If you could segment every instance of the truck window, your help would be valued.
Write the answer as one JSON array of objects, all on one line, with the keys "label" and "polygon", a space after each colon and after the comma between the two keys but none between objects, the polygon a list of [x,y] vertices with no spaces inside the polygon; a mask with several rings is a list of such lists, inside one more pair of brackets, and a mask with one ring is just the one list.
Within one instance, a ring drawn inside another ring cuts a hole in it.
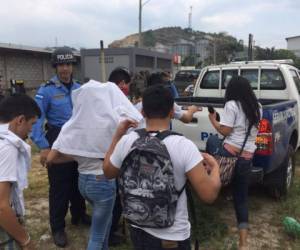
[{"label": "truck window", "polygon": [[205,89],[218,89],[219,87],[219,70],[215,70],[217,71],[210,71],[206,72],[201,83],[200,87]]},{"label": "truck window", "polygon": [[262,69],[261,72],[260,89],[265,90],[276,90],[285,89],[285,83],[282,75],[280,71],[275,69]]},{"label": "truck window", "polygon": [[237,76],[238,76],[238,70],[222,70],[222,89],[226,88],[228,84],[232,77]]},{"label": "truck window", "polygon": [[252,89],[257,89],[258,81],[258,69],[242,69],[241,72],[241,76],[242,76],[248,80],[250,82]]},{"label": "truck window", "polygon": [[290,69],[290,71],[296,86],[298,91],[299,94],[300,92],[300,80],[295,70]]}]

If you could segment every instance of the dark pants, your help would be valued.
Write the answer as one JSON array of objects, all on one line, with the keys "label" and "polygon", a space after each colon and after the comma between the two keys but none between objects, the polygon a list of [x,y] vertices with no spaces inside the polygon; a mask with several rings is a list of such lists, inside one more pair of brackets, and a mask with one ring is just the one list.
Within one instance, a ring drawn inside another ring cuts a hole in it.
[{"label": "dark pants", "polygon": [[[80,218],[84,215],[86,210],[85,201],[81,195],[78,188],[78,167],[76,162],[69,162],[67,163],[59,164],[55,164],[48,168],[49,190],[49,202],[50,224],[52,232],[56,232],[64,229],[65,225],[65,217],[68,211],[69,206],[69,202],[71,203],[70,210],[72,216],[75,220]],[[60,132],[60,128],[54,127],[49,127],[47,132],[46,137],[51,147]]]},{"label": "dark pants", "polygon": [[168,241],[157,238],[153,236],[138,228],[137,228],[130,226],[130,235],[134,248],[134,250],[166,250],[164,249],[171,250],[191,250],[190,238],[183,241]]},{"label": "dark pants", "polygon": [[[239,158],[236,165],[234,172],[232,183],[233,195],[233,199],[236,216],[239,229],[243,229],[248,228],[248,190],[251,172],[252,160],[247,160],[243,158]],[[210,136],[207,142],[206,151],[210,154],[215,155],[228,156],[234,156],[230,153],[223,147],[222,142],[217,136]]]},{"label": "dark pants", "polygon": [[116,182],[116,196],[113,210],[112,221],[110,233],[110,236],[113,236],[114,233],[118,231],[119,223],[122,212],[122,206],[119,193],[118,186],[118,182]]}]

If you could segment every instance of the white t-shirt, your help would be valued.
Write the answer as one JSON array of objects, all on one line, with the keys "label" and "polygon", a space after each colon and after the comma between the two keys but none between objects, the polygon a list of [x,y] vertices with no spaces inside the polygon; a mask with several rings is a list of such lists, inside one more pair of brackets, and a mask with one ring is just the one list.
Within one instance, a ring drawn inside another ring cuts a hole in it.
[{"label": "white t-shirt", "polygon": [[[236,147],[241,148],[245,139],[248,127],[248,122],[240,104],[232,100],[227,102],[226,101],[223,112],[220,116],[220,124],[226,126],[233,128],[233,130],[230,135],[225,137],[224,143],[227,143]],[[255,141],[257,136],[258,130],[255,126],[253,126],[244,148],[244,150],[253,153],[256,149]],[[260,113],[262,112],[260,108]]]},{"label": "white t-shirt", "polygon": [[10,143],[3,139],[0,139],[0,156],[1,154],[0,161],[0,182],[13,182],[11,183],[17,182],[17,176],[18,156],[18,151],[16,147],[15,147]]},{"label": "white t-shirt", "polygon": [[[202,156],[195,144],[183,136],[171,135],[163,140],[169,153],[174,169],[175,186],[178,191],[186,184],[186,173],[203,160]],[[187,200],[186,194],[184,191],[179,197],[176,210],[175,221],[172,227],[162,229],[144,228],[140,228],[157,238],[168,240],[181,241],[190,237],[190,224],[188,219]],[[129,152],[132,145],[138,137],[137,133],[133,131],[129,134],[123,136],[116,146],[114,151],[110,158],[111,162],[115,167],[120,168],[123,161]]]},{"label": "white t-shirt", "polygon": [[188,85],[184,91],[185,92],[193,93],[194,91],[194,84],[189,84],[191,85]]},{"label": "white t-shirt", "polygon": [[143,118],[141,115],[127,98],[116,84],[110,82],[102,83],[92,80],[91,80],[80,88],[72,91],[72,100],[73,106],[71,118],[65,123],[52,147],[53,148],[65,154],[94,158],[104,158],[113,137],[115,131],[119,123],[123,120],[129,118],[138,122],[140,122]]},{"label": "white t-shirt", "polygon": [[[182,106],[177,105],[179,104],[174,103],[174,118],[178,120],[181,119],[184,113],[184,112],[181,107]],[[142,102],[138,102],[140,103],[135,104],[136,109],[141,112],[142,110]]]},{"label": "white t-shirt", "polygon": [[98,175],[102,175],[103,173],[103,160],[102,160],[99,158],[94,158],[79,156],[72,156],[74,159],[78,164],[78,172],[81,174],[87,174]]},{"label": "white t-shirt", "polygon": [[[12,132],[6,135],[8,139],[4,138],[4,134],[0,134],[0,182],[8,182],[12,184],[10,196],[10,201],[15,211],[19,215],[25,215],[25,210],[23,194],[23,189],[27,187],[27,172],[29,168],[28,164],[29,164],[28,160],[30,160],[30,155],[26,155],[30,152],[26,152],[30,149],[30,146],[28,145],[15,135]],[[1,129],[3,128],[3,125],[0,125]],[[26,145],[26,148],[22,147]]]}]

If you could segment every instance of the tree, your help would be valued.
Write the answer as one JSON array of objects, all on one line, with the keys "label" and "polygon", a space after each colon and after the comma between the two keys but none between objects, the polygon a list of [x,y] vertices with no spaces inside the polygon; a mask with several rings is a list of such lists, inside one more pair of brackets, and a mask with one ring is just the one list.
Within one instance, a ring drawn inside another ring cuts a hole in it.
[{"label": "tree", "polygon": [[279,50],[275,50],[274,60],[275,59],[293,59],[295,61],[297,58],[295,54],[291,51],[284,49],[277,49]]},{"label": "tree", "polygon": [[142,36],[143,44],[144,46],[149,47],[154,47],[155,45],[156,40],[154,34],[152,30],[147,30],[149,31],[144,32]]},{"label": "tree", "polygon": [[214,38],[211,41],[211,53],[213,58],[214,50],[215,48],[216,58],[216,64],[226,63],[230,62],[236,53],[236,52],[243,51],[244,48],[242,43],[240,42],[235,38],[229,35],[225,32],[221,32],[219,33],[215,33],[210,35]]},{"label": "tree", "polygon": [[260,60],[267,60],[286,59],[292,59],[295,61],[297,58],[295,54],[291,51],[284,49],[280,49],[276,50],[275,47],[269,48],[261,48],[257,46],[256,46],[255,50],[256,52],[255,59]]}]

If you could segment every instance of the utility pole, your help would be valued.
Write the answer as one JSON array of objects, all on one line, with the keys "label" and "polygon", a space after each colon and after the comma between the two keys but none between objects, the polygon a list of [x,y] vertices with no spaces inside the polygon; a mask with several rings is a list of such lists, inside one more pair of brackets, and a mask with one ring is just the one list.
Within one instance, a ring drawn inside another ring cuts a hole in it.
[{"label": "utility pole", "polygon": [[100,67],[101,77],[101,82],[104,83],[106,82],[106,75],[105,60],[104,47],[103,40],[100,40],[100,61],[101,69]]},{"label": "utility pole", "polygon": [[217,43],[216,45],[217,40],[216,37],[214,37],[213,42],[213,61],[215,66],[216,64],[216,55]]},{"label": "utility pole", "polygon": [[253,36],[250,32],[248,42],[248,61],[254,60],[253,59]]},{"label": "utility pole", "polygon": [[143,44],[142,39],[142,10],[143,6],[147,4],[150,0],[147,1],[143,3],[142,4],[142,0],[139,0],[139,34],[138,39],[139,39],[138,43],[138,47],[142,47],[142,42]]},{"label": "utility pole", "polygon": [[188,21],[188,27],[191,31],[192,29],[192,6],[190,6],[190,11]]},{"label": "utility pole", "polygon": [[141,34],[142,26],[141,28],[142,24],[142,0],[139,0],[139,38],[138,36],[139,40],[138,43],[138,47],[142,47],[142,39]]}]

